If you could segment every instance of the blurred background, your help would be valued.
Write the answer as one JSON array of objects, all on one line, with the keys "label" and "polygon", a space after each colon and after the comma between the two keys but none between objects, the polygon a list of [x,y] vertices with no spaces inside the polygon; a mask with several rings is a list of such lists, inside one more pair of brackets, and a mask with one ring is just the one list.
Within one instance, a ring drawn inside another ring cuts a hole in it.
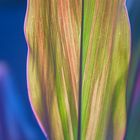
[{"label": "blurred background", "polygon": [[30,106],[27,93],[26,74],[26,64],[27,48],[23,30],[25,13],[26,9],[26,0],[0,0],[0,140],[45,140],[45,138],[37,123]]},{"label": "blurred background", "polygon": [[[37,123],[32,111],[28,98],[27,90],[26,75],[26,65],[27,49],[27,45],[25,39],[23,30],[25,13],[26,9],[26,0],[0,0],[0,140],[45,140],[45,138]],[[130,19],[131,28],[132,34],[131,60],[130,64],[128,81],[127,90],[127,112],[128,116],[127,125],[127,132],[124,140],[140,140],[140,79],[140,0],[127,0],[127,6]]]}]

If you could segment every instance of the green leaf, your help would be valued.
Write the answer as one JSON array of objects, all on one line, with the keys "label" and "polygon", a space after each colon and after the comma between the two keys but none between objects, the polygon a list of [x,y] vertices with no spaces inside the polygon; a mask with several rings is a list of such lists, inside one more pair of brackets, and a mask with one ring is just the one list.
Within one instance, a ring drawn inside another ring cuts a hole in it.
[{"label": "green leaf", "polygon": [[130,53],[130,32],[128,18],[123,0],[52,0],[28,0],[28,5],[26,17],[25,31],[28,44],[28,67],[27,71],[28,75],[28,88],[31,105],[39,123],[49,140],[110,140],[122,140],[125,134],[126,120],[126,84]]}]

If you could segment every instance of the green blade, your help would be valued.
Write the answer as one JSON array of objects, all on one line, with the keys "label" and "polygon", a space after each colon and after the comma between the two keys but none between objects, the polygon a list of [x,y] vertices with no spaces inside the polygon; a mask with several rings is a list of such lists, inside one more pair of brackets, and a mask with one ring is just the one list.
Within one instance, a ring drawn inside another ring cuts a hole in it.
[{"label": "green blade", "polygon": [[130,32],[128,18],[123,0],[44,0],[28,0],[28,5],[25,26],[25,31],[28,44],[28,64],[27,62],[28,86],[29,96],[32,108],[43,131],[49,140],[113,140],[122,140],[125,133],[126,117],[126,84],[129,61],[130,53]]},{"label": "green blade", "polygon": [[[113,135],[111,139],[116,140],[122,140],[125,134],[126,116],[125,97],[126,99],[126,84],[130,53],[130,32],[125,6],[120,1],[114,0],[103,0],[97,1],[93,0],[89,1],[85,0],[84,11],[84,22],[83,45],[83,61],[82,68],[83,72],[82,101],[82,140],[102,140],[107,139],[108,135]],[[109,125],[111,122],[111,128],[114,128],[112,133],[109,129]]]}]

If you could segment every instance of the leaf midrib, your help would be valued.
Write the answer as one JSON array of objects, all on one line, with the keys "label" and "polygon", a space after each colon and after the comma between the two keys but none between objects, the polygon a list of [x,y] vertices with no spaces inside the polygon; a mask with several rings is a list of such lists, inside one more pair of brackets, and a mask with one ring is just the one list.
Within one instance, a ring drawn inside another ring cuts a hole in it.
[{"label": "leaf midrib", "polygon": [[81,124],[82,122],[81,123],[82,118],[81,120],[82,108],[82,86],[83,82],[82,84],[83,79],[82,75],[83,75],[82,67],[83,63],[83,38],[84,24],[84,0],[82,0],[82,7],[81,22],[81,30],[80,45],[80,60],[79,75],[79,91],[78,95],[79,93],[78,106],[78,129],[77,140],[81,140]]}]

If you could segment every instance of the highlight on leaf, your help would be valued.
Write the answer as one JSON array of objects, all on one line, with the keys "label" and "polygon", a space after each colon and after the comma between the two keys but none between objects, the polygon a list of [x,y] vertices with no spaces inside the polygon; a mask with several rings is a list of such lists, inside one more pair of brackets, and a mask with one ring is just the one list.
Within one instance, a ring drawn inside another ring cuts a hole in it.
[{"label": "highlight on leaf", "polygon": [[28,44],[28,64],[27,62],[28,86],[29,96],[32,108],[41,127],[46,136],[50,140],[121,140],[125,137],[126,121],[126,85],[130,53],[130,31],[128,18],[124,0],[28,0],[28,5],[25,24],[25,32]]}]

